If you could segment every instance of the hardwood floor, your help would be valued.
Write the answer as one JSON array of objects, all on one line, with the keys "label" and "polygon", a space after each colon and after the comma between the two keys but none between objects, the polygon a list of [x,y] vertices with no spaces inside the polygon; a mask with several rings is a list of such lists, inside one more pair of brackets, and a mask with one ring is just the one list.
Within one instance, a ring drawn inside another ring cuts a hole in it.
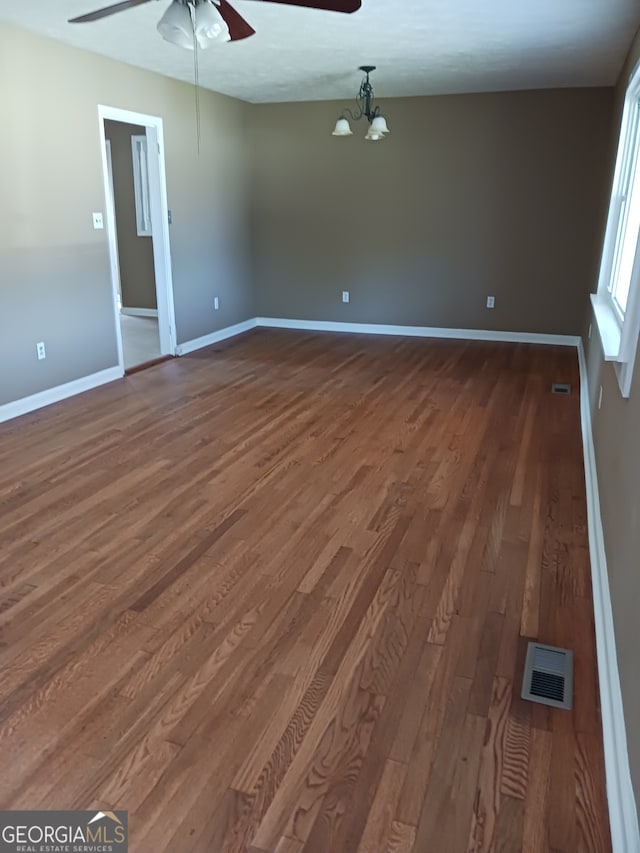
[{"label": "hardwood floor", "polygon": [[[575,351],[563,348],[259,330],[0,426],[0,627],[0,807],[5,808],[127,808],[133,851],[144,853],[485,853],[597,853],[610,850],[597,689]],[[520,700],[523,664],[528,638],[575,649],[575,702],[571,713]],[[571,397],[550,395],[552,381],[572,383]]]}]

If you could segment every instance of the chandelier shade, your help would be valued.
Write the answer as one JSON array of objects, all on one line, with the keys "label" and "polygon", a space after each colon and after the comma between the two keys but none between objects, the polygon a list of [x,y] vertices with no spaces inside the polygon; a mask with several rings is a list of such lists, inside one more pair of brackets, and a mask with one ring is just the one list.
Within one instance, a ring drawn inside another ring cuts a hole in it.
[{"label": "chandelier shade", "polygon": [[372,132],[379,134],[386,134],[390,132],[387,125],[386,120],[384,116],[380,114],[375,117],[371,123],[370,128]]},{"label": "chandelier shade", "polygon": [[216,5],[208,0],[202,0],[195,5],[194,12],[194,30],[199,47],[206,48],[216,41],[223,42],[228,42],[231,38],[228,26],[216,7]]},{"label": "chandelier shade", "polygon": [[157,25],[157,30],[165,40],[177,46],[187,49],[193,50],[193,25],[189,8],[186,4],[182,4],[177,0],[173,0],[161,18]]},{"label": "chandelier shade", "polygon": [[348,119],[341,117],[337,121],[332,135],[337,136],[345,136],[352,135],[352,131],[349,124]]}]

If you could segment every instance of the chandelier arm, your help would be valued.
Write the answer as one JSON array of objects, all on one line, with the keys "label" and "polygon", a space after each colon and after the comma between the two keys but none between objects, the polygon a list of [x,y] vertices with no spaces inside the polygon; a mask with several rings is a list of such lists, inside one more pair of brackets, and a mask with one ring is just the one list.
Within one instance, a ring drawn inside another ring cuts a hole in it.
[{"label": "chandelier arm", "polygon": [[350,108],[344,108],[340,118],[346,118],[347,113],[351,120],[356,121],[360,120],[365,114],[359,107],[358,111],[356,115]]},{"label": "chandelier arm", "polygon": [[377,105],[372,107],[370,103],[364,104],[364,108],[360,107],[360,113],[359,118],[365,116],[370,124],[373,120],[373,119],[381,115],[381,108]]}]

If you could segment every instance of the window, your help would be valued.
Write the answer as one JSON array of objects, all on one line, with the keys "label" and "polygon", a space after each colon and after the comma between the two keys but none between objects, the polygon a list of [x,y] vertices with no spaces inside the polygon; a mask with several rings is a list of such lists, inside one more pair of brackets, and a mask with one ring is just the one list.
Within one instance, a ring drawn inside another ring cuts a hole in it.
[{"label": "window", "polygon": [[597,292],[592,299],[603,348],[605,359],[613,362],[623,396],[629,396],[640,327],[640,69],[640,65],[631,77],[627,90],[623,113]]},{"label": "window", "polygon": [[131,135],[133,162],[133,171],[137,232],[137,236],[152,236],[149,186],[147,160],[147,140],[145,135]]}]

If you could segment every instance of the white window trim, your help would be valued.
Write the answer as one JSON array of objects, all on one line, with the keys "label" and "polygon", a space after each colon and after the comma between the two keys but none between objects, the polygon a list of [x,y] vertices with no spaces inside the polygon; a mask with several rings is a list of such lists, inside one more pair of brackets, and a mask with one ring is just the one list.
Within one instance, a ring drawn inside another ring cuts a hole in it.
[{"label": "white window trim", "polygon": [[152,236],[150,197],[147,156],[147,142],[146,135],[131,135],[133,166],[133,173],[137,232],[137,236]]},{"label": "white window trim", "polygon": [[[625,164],[626,143],[629,130],[629,122],[636,104],[640,101],[640,63],[631,75],[626,93],[622,119],[613,181],[599,276],[597,292],[591,296],[592,305],[601,340],[605,360],[613,362],[621,392],[623,397],[629,397],[640,328],[640,235],[637,243],[630,283],[629,295],[623,320],[610,292],[610,287],[620,212],[620,190]],[[637,153],[640,158],[640,146]]]}]

